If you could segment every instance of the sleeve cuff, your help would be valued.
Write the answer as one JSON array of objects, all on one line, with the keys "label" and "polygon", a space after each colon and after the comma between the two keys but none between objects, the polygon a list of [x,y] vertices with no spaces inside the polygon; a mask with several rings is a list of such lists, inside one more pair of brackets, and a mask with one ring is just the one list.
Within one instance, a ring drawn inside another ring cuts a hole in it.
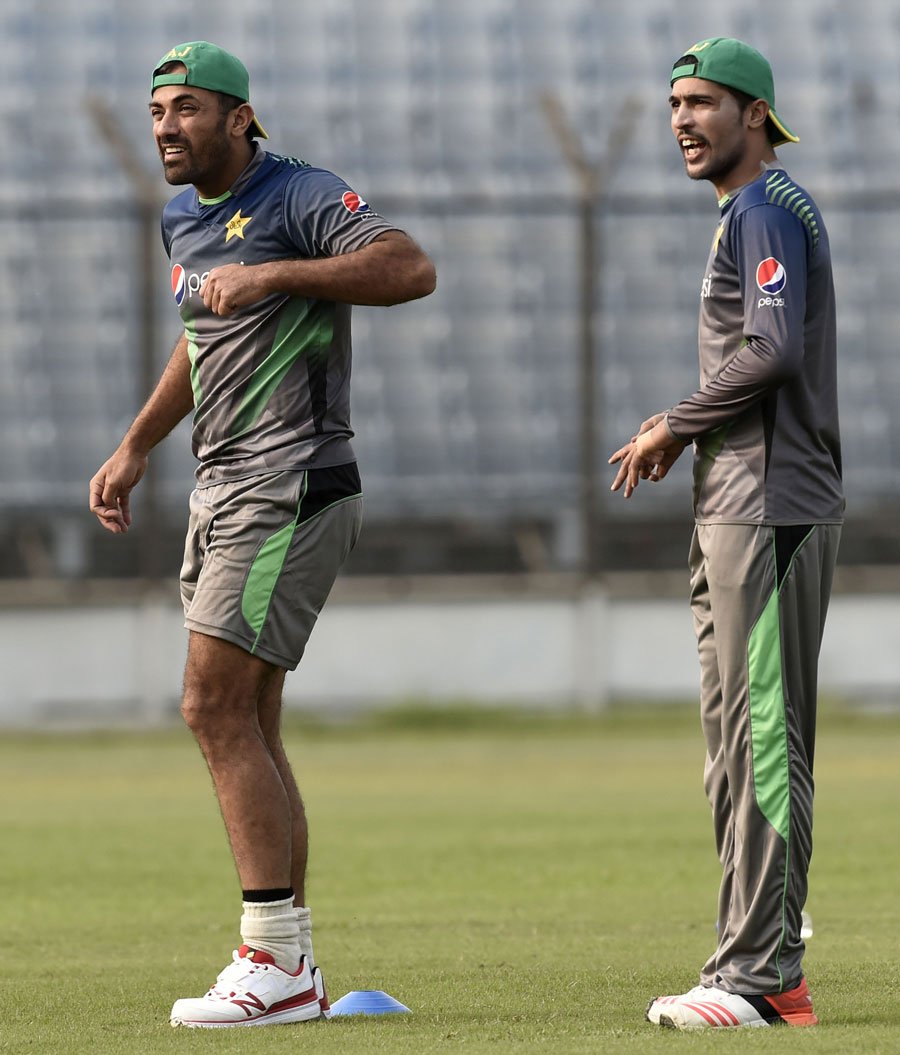
[{"label": "sleeve cuff", "polygon": [[670,421],[670,413],[667,412],[663,420],[670,435],[673,439],[683,444],[687,444],[689,441],[678,434],[673,428]]}]

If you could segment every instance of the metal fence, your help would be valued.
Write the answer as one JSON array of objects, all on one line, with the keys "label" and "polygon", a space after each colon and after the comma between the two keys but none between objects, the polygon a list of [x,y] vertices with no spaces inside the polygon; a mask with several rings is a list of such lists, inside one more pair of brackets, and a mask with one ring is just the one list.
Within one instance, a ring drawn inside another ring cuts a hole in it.
[{"label": "metal fence", "polygon": [[[354,421],[367,494],[368,528],[352,565],[357,571],[566,569],[584,563],[585,523],[595,537],[597,567],[681,564],[690,517],[687,456],[664,485],[645,489],[627,504],[607,491],[606,457],[647,414],[671,404],[696,386],[696,325],[700,277],[716,215],[708,190],[689,187],[681,196],[616,194],[596,199],[593,226],[598,271],[591,284],[594,381],[593,520],[584,518],[584,364],[578,293],[583,284],[579,203],[572,196],[433,195],[372,202],[377,209],[411,232],[437,260],[440,288],[429,300],[392,309],[357,309],[355,313]],[[3,320],[0,380],[0,531],[2,576],[128,576],[174,567],[193,468],[186,423],[157,451],[152,497],[136,496],[136,531],[128,540],[103,538],[85,510],[87,481],[122,436],[180,330],[155,223],[130,202],[60,198],[0,207],[5,238],[0,248],[0,316]],[[849,520],[845,553],[849,560],[896,561],[900,426],[893,411],[900,370],[895,344],[900,328],[900,265],[893,250],[900,227],[900,197],[888,194],[865,198],[833,193],[818,196],[830,229],[838,294],[842,416]]]}]

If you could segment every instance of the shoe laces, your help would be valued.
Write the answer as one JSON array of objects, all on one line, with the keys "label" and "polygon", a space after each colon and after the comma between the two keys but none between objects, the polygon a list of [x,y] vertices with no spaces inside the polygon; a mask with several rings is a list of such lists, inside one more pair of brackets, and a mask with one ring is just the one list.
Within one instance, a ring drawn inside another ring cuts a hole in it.
[{"label": "shoe laces", "polygon": [[211,997],[218,997],[226,999],[242,993],[246,993],[251,976],[268,971],[270,965],[256,963],[248,958],[239,956],[238,951],[234,950],[232,956],[232,963],[226,966],[218,976],[216,982],[210,989],[207,995]]}]

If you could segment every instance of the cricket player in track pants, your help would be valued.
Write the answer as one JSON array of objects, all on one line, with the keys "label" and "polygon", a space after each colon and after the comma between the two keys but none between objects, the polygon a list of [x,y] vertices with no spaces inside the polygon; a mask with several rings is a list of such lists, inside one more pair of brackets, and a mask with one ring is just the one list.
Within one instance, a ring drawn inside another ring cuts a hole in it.
[{"label": "cricket player in track pants", "polygon": [[838,548],[844,507],[837,406],[835,305],[828,235],[815,202],[779,165],[773,147],[797,139],[775,113],[771,68],[763,56],[740,41],[717,37],[695,45],[675,63],[671,80],[672,125],[690,178],[711,180],[718,194],[720,213],[701,287],[699,333],[701,386],[694,394],[644,422],[636,436],[610,458],[620,468],[613,487],[630,496],[641,479],[661,480],[687,443],[693,441],[695,530],[690,555],[692,608],[701,668],[701,719],[707,747],[705,779],[723,872],[718,905],[718,945],[700,973],[700,985],[682,995],[656,998],[647,1009],[650,1022],[676,1028],[816,1024],[802,963],[801,917],[812,850],[813,782],[818,658]]}]

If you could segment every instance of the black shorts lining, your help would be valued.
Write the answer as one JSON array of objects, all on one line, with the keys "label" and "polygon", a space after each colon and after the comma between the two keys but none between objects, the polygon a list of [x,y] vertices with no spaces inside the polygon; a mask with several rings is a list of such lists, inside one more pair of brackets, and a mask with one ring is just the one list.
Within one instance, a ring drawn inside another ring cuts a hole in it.
[{"label": "black shorts lining", "polygon": [[776,526],[774,530],[777,588],[780,589],[788,572],[795,554],[816,525],[789,525],[787,526]]},{"label": "black shorts lining", "polygon": [[338,466],[307,470],[307,488],[300,507],[297,523],[302,524],[316,516],[329,507],[343,500],[362,494],[361,482],[357,464],[353,462]]}]

